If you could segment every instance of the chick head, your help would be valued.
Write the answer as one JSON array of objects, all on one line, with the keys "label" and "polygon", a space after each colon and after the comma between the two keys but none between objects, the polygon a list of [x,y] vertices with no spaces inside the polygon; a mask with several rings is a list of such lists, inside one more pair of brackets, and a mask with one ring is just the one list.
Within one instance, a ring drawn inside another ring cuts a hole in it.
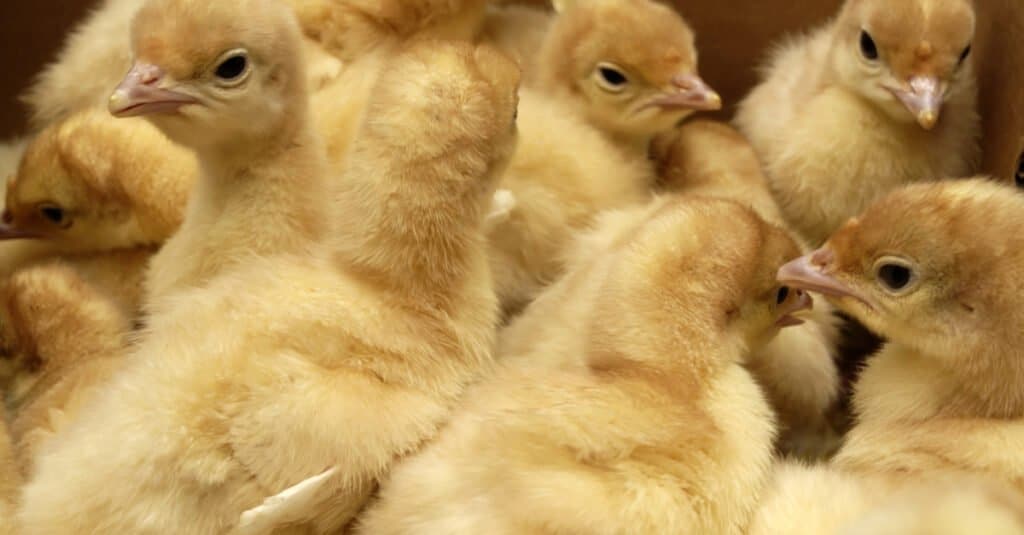
[{"label": "chick head", "polygon": [[732,340],[741,340],[746,347],[757,347],[769,341],[781,328],[802,323],[794,314],[812,307],[811,297],[804,292],[777,283],[775,275],[781,265],[800,254],[797,246],[785,232],[765,222],[747,207],[725,200],[694,198],[669,201],[648,223],[626,238],[624,248],[614,252],[613,283],[606,291],[608,308],[616,315],[616,322],[633,322],[631,329],[641,333],[652,324],[669,326],[681,323],[699,326],[700,332],[717,333]]},{"label": "chick head", "polygon": [[202,152],[211,149],[221,154],[266,147],[260,141],[295,129],[296,119],[304,114],[306,86],[302,63],[301,34],[293,13],[284,3],[274,0],[241,0],[226,2],[199,0],[149,0],[137,14],[132,26],[132,43],[135,62],[129,72],[110,98],[109,109],[117,117],[145,115],[175,142]]},{"label": "chick head", "polygon": [[572,103],[597,127],[620,137],[645,143],[655,135],[676,125],[680,120],[698,110],[716,110],[722,107],[721,97],[698,76],[694,33],[680,16],[671,8],[650,0],[568,0],[555,3],[560,12],[547,37],[541,52],[540,79],[545,88],[569,96]]},{"label": "chick head", "polygon": [[[374,140],[373,147],[392,160],[426,172],[432,168],[449,173],[456,166],[455,175],[495,178],[502,173],[514,150],[517,137],[516,121],[520,70],[515,62],[490,45],[474,45],[464,42],[425,40],[414,40],[402,49],[382,72],[367,116],[375,118],[363,125],[367,137]],[[437,166],[433,162],[450,161],[450,166]]]},{"label": "chick head", "polygon": [[[156,222],[165,216],[144,210],[134,196],[135,188],[125,181],[147,179],[160,167],[172,164],[176,149],[148,124],[131,121],[118,121],[98,109],[78,113],[45,129],[28,146],[16,174],[7,184],[5,209],[0,226],[0,239],[46,239],[65,252],[90,252],[157,244],[165,239],[175,225],[169,224],[158,231]],[[172,199],[159,199],[166,204]]]},{"label": "chick head", "polygon": [[1019,237],[1024,200],[1016,190],[981,178],[911,186],[892,193],[838,230],[822,248],[783,267],[778,273],[781,283],[824,294],[840,308],[884,338],[939,358],[950,354],[971,355],[990,353],[994,347],[1020,348],[1024,341],[1019,325],[1024,286],[1019,267],[1024,259],[1024,241]]},{"label": "chick head", "polygon": [[931,129],[938,123],[943,103],[954,94],[967,90],[973,82],[971,47],[974,38],[976,21],[974,9],[971,0],[848,0],[838,20],[832,57],[832,67],[841,83],[875,104],[895,120],[911,123],[915,121],[924,129]]}]

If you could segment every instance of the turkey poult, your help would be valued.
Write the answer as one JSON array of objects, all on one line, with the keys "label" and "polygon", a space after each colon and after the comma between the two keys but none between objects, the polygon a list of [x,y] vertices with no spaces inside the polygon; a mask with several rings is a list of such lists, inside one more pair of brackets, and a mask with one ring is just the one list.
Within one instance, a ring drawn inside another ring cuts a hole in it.
[{"label": "turkey poult", "polygon": [[775,51],[765,69],[765,80],[741,103],[735,122],[752,143],[763,162],[774,194],[788,221],[811,246],[818,246],[849,218],[857,215],[886,192],[909,183],[972,175],[979,158],[980,121],[977,109],[977,91],[971,47],[975,36],[975,14],[971,0],[848,0],[835,21],[802,37],[795,37]]},{"label": "turkey poult", "polygon": [[[361,518],[361,533],[383,535],[425,533],[742,533],[770,472],[775,421],[761,391],[742,364],[749,349],[764,343],[811,302],[806,294],[777,285],[774,275],[780,265],[799,253],[791,239],[746,208],[728,201],[662,199],[646,207],[609,215],[581,247],[573,269],[532,304],[504,333],[498,373],[470,389],[458,412],[432,445],[398,465],[382,486],[379,500]],[[721,240],[724,231],[736,239]]]},{"label": "turkey poult", "polygon": [[[206,168],[221,174],[205,177],[212,193],[239,187],[249,198],[215,197],[230,207],[265,214],[250,221],[249,239],[272,235],[265,248],[207,274],[203,287],[179,290],[154,305],[148,328],[127,366],[39,458],[37,476],[26,485],[20,519],[25,534],[65,532],[224,533],[238,526],[241,514],[290,486],[332,468],[337,470],[308,509],[285,521],[282,530],[334,534],[361,509],[392,462],[432,438],[465,388],[489,366],[498,309],[491,289],[480,228],[501,170],[513,150],[517,67],[491,49],[422,41],[397,55],[382,74],[353,147],[340,195],[327,195],[326,161],[311,130],[299,61],[300,33],[287,8],[272,0],[212,4],[195,0],[152,0],[140,14],[136,35],[140,61],[114,102],[115,110],[161,112],[158,124],[174,137],[188,133]],[[319,239],[289,239],[284,233],[304,233],[280,222],[297,195],[310,199],[297,218],[320,227]],[[199,63],[209,71],[156,61],[155,50]],[[240,225],[225,208],[213,224]],[[246,161],[247,176],[229,165]],[[261,213],[256,193],[267,194]],[[203,245],[219,238],[211,229]],[[186,80],[181,72],[200,73]]]}]

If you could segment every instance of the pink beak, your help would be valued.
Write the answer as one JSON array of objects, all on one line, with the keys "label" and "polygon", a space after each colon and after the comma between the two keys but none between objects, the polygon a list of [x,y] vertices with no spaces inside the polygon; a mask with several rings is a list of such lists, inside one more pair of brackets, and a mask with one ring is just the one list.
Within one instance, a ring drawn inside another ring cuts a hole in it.
[{"label": "pink beak", "polygon": [[672,80],[673,89],[649,102],[644,108],[653,107],[658,107],[666,109],[681,109],[705,111],[719,110],[722,106],[722,100],[718,93],[699,77],[693,74],[676,75]]},{"label": "pink beak", "polygon": [[175,112],[184,106],[198,103],[197,99],[189,95],[163,88],[159,86],[165,77],[164,72],[157,66],[144,63],[136,63],[111,95],[109,102],[109,109],[112,115],[119,117],[126,117]]},{"label": "pink beak", "polygon": [[873,309],[871,302],[862,295],[831,276],[824,271],[835,257],[829,249],[821,249],[810,254],[795,260],[781,267],[777,275],[777,280],[781,283],[791,287],[819,293],[828,296],[840,298],[852,298]]},{"label": "pink beak", "polygon": [[931,76],[914,76],[908,82],[909,89],[899,88],[890,88],[891,91],[915,117],[920,126],[926,130],[932,129],[938,122],[943,102],[943,91],[938,78]]}]

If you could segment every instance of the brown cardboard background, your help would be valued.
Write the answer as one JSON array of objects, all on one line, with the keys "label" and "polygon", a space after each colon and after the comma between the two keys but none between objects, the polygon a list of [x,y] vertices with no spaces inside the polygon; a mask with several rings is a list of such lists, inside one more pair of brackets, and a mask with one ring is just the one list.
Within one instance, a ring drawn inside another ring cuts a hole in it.
[{"label": "brown cardboard background", "polygon": [[[840,0],[674,0],[697,31],[701,50],[702,73],[723,95],[728,103],[735,103],[756,80],[755,67],[769,44],[787,31],[807,28],[824,20],[841,4]],[[976,0],[979,13],[979,39],[975,46],[978,62],[985,133],[985,151],[983,171],[1009,179],[1016,168],[1017,157],[1024,148],[1024,2],[1020,0]],[[23,111],[15,96],[27,85],[32,76],[57,49],[66,30],[96,0],[1,0],[0,5],[0,64],[3,68],[0,86],[0,139],[23,131]]]}]

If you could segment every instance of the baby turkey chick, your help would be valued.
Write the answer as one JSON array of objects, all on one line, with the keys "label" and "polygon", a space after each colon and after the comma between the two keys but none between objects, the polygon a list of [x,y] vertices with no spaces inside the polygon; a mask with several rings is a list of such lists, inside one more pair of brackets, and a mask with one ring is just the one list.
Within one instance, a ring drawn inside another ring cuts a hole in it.
[{"label": "baby turkey chick", "polygon": [[[826,415],[837,399],[839,391],[838,372],[835,361],[837,357],[837,320],[826,302],[804,318],[810,321],[784,330],[768,344],[752,353],[747,365],[762,386],[779,415],[781,427],[780,446],[783,452],[806,458],[824,457],[833,452],[839,443]],[[786,229],[785,222],[771,194],[757,158],[748,141],[738,132],[724,123],[698,120],[688,122],[680,128],[658,138],[653,147],[663,189],[691,196],[724,198],[749,206],[765,220]],[[795,233],[787,232],[795,241],[800,242]]]},{"label": "baby turkey chick", "polygon": [[[334,226],[321,216],[317,222],[326,229],[314,253],[299,249],[253,257],[211,276],[204,287],[168,295],[155,307],[146,336],[131,356],[133,362],[41,458],[36,478],[27,485],[20,520],[25,534],[69,532],[226,533],[238,527],[241,514],[283,490],[331,468],[336,470],[311,508],[287,520],[281,531],[336,534],[365,504],[392,463],[432,438],[465,388],[490,364],[497,308],[489,278],[480,228],[498,178],[513,149],[517,67],[491,49],[420,41],[396,57],[383,72],[341,182],[346,191],[333,199]],[[309,187],[326,175],[301,175],[327,166],[322,153],[296,154],[312,125],[307,108],[280,99],[306,100],[304,95],[275,90],[292,83],[300,34],[296,23],[275,0],[251,0],[212,4],[198,0],[151,0],[140,16],[157,16],[162,24],[140,36],[159,35],[167,51],[209,46],[204,65],[241,46],[253,60],[250,79],[277,82],[264,88],[262,110],[255,97],[215,101],[225,133],[236,133],[244,124],[231,122],[232,112],[251,111],[269,132],[292,140],[259,153],[278,152],[245,178],[244,187],[271,176],[282,186]],[[207,112],[182,106],[179,116],[166,116],[169,129]],[[288,229],[270,220],[256,222],[278,232]],[[139,89],[168,100],[168,89]],[[310,200],[324,199],[327,188],[321,183]],[[211,144],[200,149],[217,164]],[[275,113],[290,118],[283,126],[272,119]]]},{"label": "baby turkey chick", "polygon": [[[770,467],[775,422],[762,394],[742,364],[748,348],[763,343],[792,318],[788,315],[811,304],[805,294],[778,286],[773,277],[778,266],[799,251],[786,234],[762,221],[746,208],[727,201],[664,199],[632,211],[595,231],[613,234],[595,240],[606,244],[545,292],[510,329],[525,323],[538,327],[528,342],[516,335],[517,348],[503,355],[498,374],[473,388],[450,424],[432,445],[396,467],[381,489],[380,500],[361,518],[361,533],[385,535],[411,533],[742,533]],[[738,236],[735,240],[719,240],[722,231]]]},{"label": "baby turkey chick", "polygon": [[16,445],[21,468],[26,474],[30,472],[34,457],[41,443],[56,432],[63,423],[72,419],[84,400],[122,364],[121,357],[131,325],[121,309],[86,283],[75,270],[61,262],[51,262],[19,271],[0,285],[0,348],[3,358],[0,362],[0,389],[4,394],[7,408],[12,411],[11,431]]},{"label": "baby turkey chick", "polygon": [[60,253],[93,252],[159,246],[180,226],[187,198],[197,172],[194,156],[174,144],[143,120],[117,120],[104,111],[84,110],[46,128],[29,143],[17,173],[7,185],[6,208],[0,228],[0,239],[34,238],[44,240]]},{"label": "baby turkey chick", "polygon": [[549,31],[539,54],[538,88],[570,108],[612,139],[626,156],[646,162],[649,144],[656,134],[674,127],[680,120],[698,110],[718,110],[722,104],[720,97],[698,75],[694,34],[684,20],[671,7],[649,0],[568,0],[556,3],[559,13]]},{"label": "baby turkey chick", "polygon": [[[227,23],[233,7],[211,8],[205,19],[199,12],[208,9],[197,2],[148,2],[135,19],[133,30],[134,65],[110,98],[110,110],[117,117],[145,116],[172,140],[196,151],[201,170],[181,227],[153,259],[146,281],[147,299],[152,302],[174,291],[200,285],[218,272],[256,256],[281,252],[306,251],[324,232],[319,141],[303,121],[308,107],[305,75],[301,60],[302,42],[293,43],[287,32],[263,33],[263,27],[288,27],[293,16],[284,10],[286,23],[274,23],[256,16],[253,28],[246,33]],[[208,34],[200,40],[194,37],[207,29],[206,25],[226,24],[232,31],[224,35]],[[238,39],[245,39],[247,46],[238,45]],[[259,14],[269,16],[264,8]]]},{"label": "baby turkey chick", "polygon": [[[832,236],[823,248],[782,268],[778,278],[784,283],[825,294],[838,307],[889,341],[870,361],[855,387],[854,406],[857,422],[831,464],[850,476],[920,480],[953,472],[972,473],[1002,481],[1024,492],[1024,459],[1010,446],[1024,440],[1024,365],[1019,357],[1024,338],[1019,328],[1024,292],[1018,266],[1024,258],[1020,212],[1024,207],[1024,197],[1010,187],[980,179],[911,186],[889,194]],[[775,501],[794,513],[786,515],[770,509],[762,515],[773,520],[762,533],[792,533],[808,514],[829,516],[833,510],[826,492],[804,492],[799,485],[790,485],[793,496]]]},{"label": "baby turkey chick", "polygon": [[0,240],[14,240],[0,245],[0,272],[9,273],[41,258],[60,257],[72,264],[96,287],[120,303],[126,314],[133,317],[141,305],[142,283],[149,256],[180,227],[188,195],[198,171],[194,156],[171,142],[143,119],[119,120],[100,110],[83,110],[44,129],[29,144],[17,173],[7,184],[6,207],[0,227]]},{"label": "baby turkey chick", "polygon": [[735,121],[753,144],[766,169],[772,189],[788,221],[811,245],[819,245],[848,218],[860,213],[877,198],[896,187],[918,181],[970,175],[978,158],[980,123],[976,108],[977,92],[970,47],[975,33],[975,14],[970,0],[848,0],[837,18],[828,25],[779,48],[767,66],[765,79],[742,103]]}]

